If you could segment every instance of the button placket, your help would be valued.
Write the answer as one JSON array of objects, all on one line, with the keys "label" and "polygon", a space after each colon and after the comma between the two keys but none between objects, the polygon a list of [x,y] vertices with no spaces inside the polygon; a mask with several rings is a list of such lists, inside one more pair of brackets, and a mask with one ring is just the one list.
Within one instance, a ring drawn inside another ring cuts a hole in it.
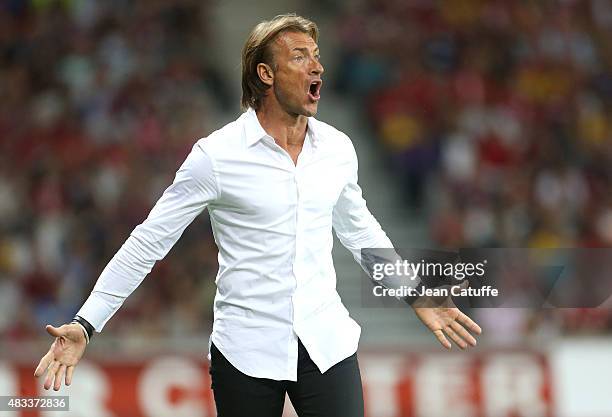
[{"label": "button placket", "polygon": [[300,248],[299,240],[300,232],[299,233],[300,221],[299,211],[300,205],[300,194],[298,176],[298,171],[297,166],[293,173],[293,180],[295,189],[295,193],[294,234],[294,243],[293,270],[296,281],[296,288],[299,283],[299,275],[296,269],[296,260],[300,258],[298,256]]},{"label": "button placket", "polygon": [[300,262],[300,254],[302,249],[301,244],[300,221],[302,220],[300,216],[301,198],[303,193],[300,192],[300,187],[303,181],[305,168],[311,152],[310,145],[310,139],[307,134],[304,142],[302,150],[299,154],[293,177],[296,191],[296,198],[295,243],[294,259],[293,270],[296,281],[296,287],[299,286],[300,278],[300,269],[301,267]]},{"label": "button placket", "polygon": [[294,236],[294,242],[293,261],[292,270],[295,283],[295,289],[292,298],[292,309],[294,328],[295,332],[295,325],[296,315],[299,322],[299,308],[296,310],[296,294],[300,285],[299,253],[301,249],[300,242],[300,217],[299,213],[300,207],[300,184],[299,180],[300,166],[299,160],[292,174],[295,191]]}]

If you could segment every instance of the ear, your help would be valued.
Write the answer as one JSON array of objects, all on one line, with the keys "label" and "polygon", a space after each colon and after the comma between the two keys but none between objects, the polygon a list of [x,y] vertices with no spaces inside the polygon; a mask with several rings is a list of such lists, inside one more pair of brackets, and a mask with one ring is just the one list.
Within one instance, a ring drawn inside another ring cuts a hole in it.
[{"label": "ear", "polygon": [[263,83],[269,86],[272,86],[274,81],[274,73],[272,68],[267,64],[263,63],[259,63],[257,66],[257,72],[260,79]]}]

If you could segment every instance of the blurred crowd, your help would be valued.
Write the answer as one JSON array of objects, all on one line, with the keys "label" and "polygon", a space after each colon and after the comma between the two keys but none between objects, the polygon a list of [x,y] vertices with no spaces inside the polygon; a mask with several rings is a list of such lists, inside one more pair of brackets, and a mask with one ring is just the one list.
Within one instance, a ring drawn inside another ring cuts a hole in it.
[{"label": "blurred crowd", "polygon": [[[428,220],[431,239],[437,246],[449,248],[484,247],[608,247],[612,245],[612,3],[608,0],[569,0],[528,2],[504,0],[403,1],[399,0],[367,0],[351,5],[339,21],[338,34],[346,47],[336,85],[342,91],[360,96],[370,121],[406,197],[406,202],[417,216]],[[612,329],[612,315],[608,312],[588,310],[569,310],[553,317],[566,329]]]},{"label": "blurred crowd", "polygon": [[[206,2],[200,1],[179,1],[10,0],[0,3],[0,207],[0,336],[15,340],[42,334],[46,323],[58,324],[71,319],[87,296],[102,269],[163,192],[195,141],[217,127],[214,114],[228,105],[229,95],[208,56],[207,47],[213,40],[209,34]],[[168,258],[158,265],[107,327],[111,334],[133,333],[147,335],[202,332],[210,327],[216,265],[216,249],[207,220],[201,218],[192,225]]]},{"label": "blurred crowd", "polygon": [[[440,247],[606,247],[612,245],[612,2],[605,0],[568,0],[528,2],[505,0],[459,0],[445,1],[363,0],[344,3],[319,0],[337,15],[334,25],[339,61],[334,89],[360,100],[378,138],[413,216],[427,220],[432,241]],[[206,0],[8,0],[0,3],[0,284],[0,335],[15,341],[41,334],[44,324],[68,321],[86,298],[101,270],[159,197],[195,141],[219,126],[220,115],[236,109],[237,102],[208,52],[216,46]],[[210,328],[217,252],[205,213],[190,226],[167,258],[158,265],[107,326],[109,334],[201,334]],[[578,309],[525,317],[507,314],[507,326],[598,330],[612,328],[612,317],[605,311]]]}]

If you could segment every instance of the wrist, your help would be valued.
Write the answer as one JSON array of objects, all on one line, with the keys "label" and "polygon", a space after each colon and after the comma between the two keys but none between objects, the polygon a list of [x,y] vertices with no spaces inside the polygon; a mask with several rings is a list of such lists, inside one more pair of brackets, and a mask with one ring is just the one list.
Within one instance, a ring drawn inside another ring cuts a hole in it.
[{"label": "wrist", "polygon": [[94,330],[93,326],[86,320],[83,318],[77,315],[71,322],[72,324],[76,324],[80,326],[83,331],[87,344],[89,343],[93,336]]},{"label": "wrist", "polygon": [[427,288],[423,281],[421,280],[416,287],[413,288],[413,291],[411,291],[411,295],[406,296],[403,298],[403,302],[404,301],[412,307],[415,308],[414,303],[421,297],[425,287],[426,288]]}]

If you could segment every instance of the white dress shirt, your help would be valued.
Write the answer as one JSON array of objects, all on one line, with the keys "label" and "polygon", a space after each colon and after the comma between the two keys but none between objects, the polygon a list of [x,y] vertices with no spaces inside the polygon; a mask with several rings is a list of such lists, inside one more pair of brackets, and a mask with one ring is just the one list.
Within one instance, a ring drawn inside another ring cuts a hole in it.
[{"label": "white dress shirt", "polygon": [[165,191],[144,222],[137,227],[102,272],[91,294],[78,313],[100,331],[126,298],[142,281],[156,262],[165,256],[185,229],[204,208],[208,208],[215,240],[219,250],[212,341],[234,367],[248,376],[297,381],[298,337],[322,373],[356,351],[361,328],[349,315],[336,290],[336,277],[332,259],[332,226],[342,243],[360,261],[360,249],[364,247],[392,248],[391,242],[367,208],[357,181],[357,157],[351,141],[344,133],[314,118],[309,118],[306,138],[297,163],[262,128],[254,110],[250,109],[234,121],[197,142],[177,173],[173,183]]}]

